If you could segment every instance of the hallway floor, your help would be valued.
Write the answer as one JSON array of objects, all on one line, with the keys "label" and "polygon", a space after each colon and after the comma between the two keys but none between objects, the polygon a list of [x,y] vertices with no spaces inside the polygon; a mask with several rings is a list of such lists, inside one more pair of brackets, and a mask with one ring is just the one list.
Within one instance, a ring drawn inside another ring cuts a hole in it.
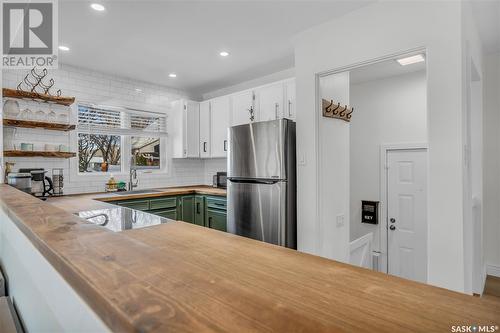
[{"label": "hallway floor", "polygon": [[486,280],[484,292],[482,296],[482,298],[498,302],[500,303],[500,277],[496,277],[488,275]]}]

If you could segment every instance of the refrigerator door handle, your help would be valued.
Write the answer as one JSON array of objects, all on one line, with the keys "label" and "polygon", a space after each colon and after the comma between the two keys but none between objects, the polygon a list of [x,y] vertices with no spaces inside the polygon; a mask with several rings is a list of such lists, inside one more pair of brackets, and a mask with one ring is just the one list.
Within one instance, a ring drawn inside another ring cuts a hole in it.
[{"label": "refrigerator door handle", "polygon": [[283,180],[262,179],[253,179],[233,178],[226,178],[229,180],[234,183],[245,183],[264,184],[268,184],[270,185],[275,184]]}]

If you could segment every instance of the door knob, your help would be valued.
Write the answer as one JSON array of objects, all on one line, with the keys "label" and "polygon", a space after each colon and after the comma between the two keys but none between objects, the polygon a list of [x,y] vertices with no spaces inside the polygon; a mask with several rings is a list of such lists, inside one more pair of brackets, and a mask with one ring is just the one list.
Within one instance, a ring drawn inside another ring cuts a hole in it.
[{"label": "door knob", "polygon": [[393,231],[394,230],[397,228],[393,225],[392,225],[388,228]]},{"label": "door knob", "polygon": [[393,223],[395,223],[395,218],[390,218],[390,222]]}]

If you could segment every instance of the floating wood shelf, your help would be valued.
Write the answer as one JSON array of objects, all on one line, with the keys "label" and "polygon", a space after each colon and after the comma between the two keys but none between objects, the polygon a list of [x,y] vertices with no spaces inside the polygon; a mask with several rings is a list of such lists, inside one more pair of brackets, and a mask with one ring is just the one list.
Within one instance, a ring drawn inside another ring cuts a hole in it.
[{"label": "floating wood shelf", "polygon": [[21,120],[7,119],[3,119],[3,125],[6,126],[16,127],[29,128],[41,128],[49,130],[62,131],[70,131],[75,129],[76,125],[63,124],[57,123],[42,122],[36,121]]},{"label": "floating wood shelf", "polygon": [[60,152],[38,151],[25,151],[11,150],[7,150],[9,151],[4,151],[4,157],[35,157],[58,158],[68,158],[75,157],[77,153],[69,152]]},{"label": "floating wood shelf", "polygon": [[12,89],[6,88],[2,88],[3,97],[17,98],[22,99],[31,99],[40,100],[46,102],[58,104],[68,106],[74,103],[75,99],[74,97],[68,97],[54,96],[32,92],[29,92]]}]

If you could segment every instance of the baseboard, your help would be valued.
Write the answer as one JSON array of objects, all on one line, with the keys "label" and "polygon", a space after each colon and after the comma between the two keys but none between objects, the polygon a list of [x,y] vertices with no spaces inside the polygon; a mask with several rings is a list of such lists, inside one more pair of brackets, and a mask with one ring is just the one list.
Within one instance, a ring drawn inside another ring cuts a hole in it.
[{"label": "baseboard", "polygon": [[500,266],[488,264],[485,266],[487,266],[486,270],[488,275],[491,275],[496,277],[500,277]]}]

